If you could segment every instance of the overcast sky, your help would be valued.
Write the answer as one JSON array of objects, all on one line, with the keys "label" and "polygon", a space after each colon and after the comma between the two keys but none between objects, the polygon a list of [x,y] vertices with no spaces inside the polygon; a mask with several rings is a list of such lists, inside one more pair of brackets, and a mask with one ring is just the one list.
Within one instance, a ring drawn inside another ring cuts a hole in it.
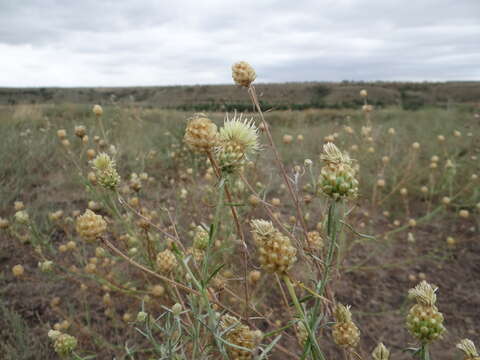
[{"label": "overcast sky", "polygon": [[0,86],[114,86],[231,83],[230,67],[233,62],[243,60],[250,62],[256,70],[260,82],[367,80],[480,80],[480,0],[290,0],[286,1],[258,0],[229,1],[225,0],[113,0],[0,0]]}]

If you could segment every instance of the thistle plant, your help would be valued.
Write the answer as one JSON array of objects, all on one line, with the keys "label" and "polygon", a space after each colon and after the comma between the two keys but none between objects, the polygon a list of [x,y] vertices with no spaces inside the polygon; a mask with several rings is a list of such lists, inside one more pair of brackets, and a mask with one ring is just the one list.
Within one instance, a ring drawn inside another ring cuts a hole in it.
[{"label": "thistle plant", "polygon": [[332,330],[332,335],[335,342],[338,346],[343,347],[349,349],[356,347],[358,345],[360,338],[360,332],[357,326],[352,320],[352,315],[350,310],[350,306],[346,306],[342,304],[338,304],[335,309],[335,323]]},{"label": "thistle plant", "polygon": [[208,152],[212,150],[216,145],[218,140],[218,136],[217,127],[206,115],[202,113],[198,113],[189,119],[186,129],[184,137],[184,142],[192,149],[199,152]]},{"label": "thistle plant", "polygon": [[424,280],[415,287],[409,290],[408,297],[416,302],[409,310],[406,320],[406,326],[410,333],[420,342],[421,346],[418,352],[422,360],[430,358],[428,345],[435,340],[439,339],[446,330],[443,324],[444,320],[443,314],[439,312],[435,304],[437,299],[435,294],[438,289]]},{"label": "thistle plant", "polygon": [[230,119],[227,114],[223,127],[219,131],[219,141],[218,145],[215,149],[215,153],[218,160],[221,170],[228,174],[236,173],[245,163],[246,160],[260,148],[258,141],[258,131],[253,122],[253,120],[242,119],[242,116],[237,117],[236,113],[233,118]]},{"label": "thistle plant", "polygon": [[358,182],[355,177],[356,176],[356,172],[352,165],[353,162],[347,154],[342,152],[332,143],[327,143],[324,147],[324,151],[320,158],[326,163],[322,168],[318,182],[320,189],[327,195],[336,200],[343,198],[353,198],[357,196],[358,190]]},{"label": "thistle plant", "polygon": [[116,167],[115,161],[111,159],[109,155],[105,153],[99,153],[91,163],[96,175],[96,179],[100,185],[107,189],[111,190],[115,190],[120,182],[120,177],[117,172]]},{"label": "thistle plant", "polygon": [[228,354],[232,360],[244,360],[253,359],[253,351],[256,347],[255,336],[254,332],[247,326],[240,323],[238,319],[225,313],[220,320],[220,326],[224,333],[225,340],[227,344]]},{"label": "thistle plant", "polygon": [[87,209],[84,214],[78,217],[76,221],[76,230],[79,235],[83,239],[88,242],[93,242],[102,236],[105,232],[107,228],[107,224],[101,215],[98,215],[89,209]]},{"label": "thistle plant", "polygon": [[290,269],[297,260],[296,255],[297,251],[295,247],[291,245],[290,239],[274,228],[273,224],[269,221],[257,219],[251,222],[253,236],[259,255],[258,259],[263,269],[268,272],[283,275]]}]

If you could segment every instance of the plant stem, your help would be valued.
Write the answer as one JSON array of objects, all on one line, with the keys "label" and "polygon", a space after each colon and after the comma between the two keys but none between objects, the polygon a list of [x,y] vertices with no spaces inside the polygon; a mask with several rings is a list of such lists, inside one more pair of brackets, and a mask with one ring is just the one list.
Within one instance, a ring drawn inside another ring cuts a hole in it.
[{"label": "plant stem", "polygon": [[311,347],[312,354],[314,359],[320,359],[325,360],[324,356],[320,349],[314,334],[311,329],[308,320],[295,292],[293,285],[287,274],[283,275],[283,279],[287,287],[290,296],[292,300],[297,311],[298,315],[301,319],[308,333]]}]

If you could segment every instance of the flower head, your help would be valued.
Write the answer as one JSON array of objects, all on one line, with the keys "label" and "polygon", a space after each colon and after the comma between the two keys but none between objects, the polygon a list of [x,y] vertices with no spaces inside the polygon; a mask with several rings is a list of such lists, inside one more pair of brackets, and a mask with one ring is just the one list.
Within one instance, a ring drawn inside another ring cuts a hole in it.
[{"label": "flower head", "polygon": [[76,221],[76,230],[81,237],[86,241],[90,242],[96,240],[100,236],[106,231],[107,225],[105,221],[101,215],[98,215],[89,209],[87,209],[84,214],[78,217]]},{"label": "flower head", "polygon": [[121,179],[117,172],[116,167],[115,160],[111,159],[109,155],[105,153],[99,153],[91,162],[92,166],[95,171],[97,180],[99,184],[106,188],[113,190],[117,187]]},{"label": "flower head", "polygon": [[274,227],[272,223],[268,221],[258,219],[251,222],[253,238],[256,244],[259,255],[259,261],[264,269],[268,272],[273,273],[282,274],[289,270],[297,260],[296,255],[297,250],[291,243],[289,238],[276,229]]},{"label": "flower head", "polygon": [[249,156],[260,149],[260,146],[258,140],[258,130],[254,124],[253,119],[247,120],[242,119],[242,116],[237,117],[236,115],[231,119],[227,116],[225,120],[224,125],[219,132],[219,142],[216,148],[216,153],[220,163],[220,167],[227,172],[233,172],[242,166]]},{"label": "flower head", "polygon": [[256,75],[255,71],[252,66],[248,63],[244,61],[236,62],[232,67],[232,77],[235,83],[240,86],[249,87],[252,82],[256,79]]},{"label": "flower head", "polygon": [[463,352],[465,356],[464,360],[480,360],[480,356],[477,351],[475,345],[472,340],[466,339],[462,339],[456,346],[457,348]]},{"label": "flower head", "polygon": [[201,152],[207,152],[216,146],[218,134],[217,130],[217,126],[208,118],[202,113],[198,113],[193,116],[189,121],[187,125],[184,137],[184,142],[193,150]]},{"label": "flower head", "polygon": [[380,342],[374,350],[372,354],[373,359],[376,360],[389,360],[390,356],[390,354],[389,350],[385,347],[383,343]]}]

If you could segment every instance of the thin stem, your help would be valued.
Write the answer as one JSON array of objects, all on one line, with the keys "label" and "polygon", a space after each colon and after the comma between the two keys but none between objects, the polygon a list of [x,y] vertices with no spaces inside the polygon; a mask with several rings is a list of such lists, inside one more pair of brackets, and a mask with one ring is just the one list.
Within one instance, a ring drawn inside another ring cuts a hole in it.
[{"label": "thin stem", "polygon": [[[228,184],[225,182],[223,186],[227,199],[230,204],[230,207],[235,224],[237,233],[241,240],[243,249],[242,253],[243,257],[243,281],[245,296],[245,318],[250,325],[248,313],[249,305],[250,301],[249,299],[248,276],[248,248],[245,239],[243,231],[241,227],[239,218],[237,210],[233,204],[232,196],[229,190]],[[222,179],[222,175],[221,170],[215,160],[211,152],[208,150],[207,155],[209,160],[215,172],[218,179]]]},{"label": "thin stem", "polygon": [[311,329],[306,315],[300,303],[296,294],[292,283],[287,274],[283,275],[283,279],[287,287],[290,296],[293,302],[299,316],[304,324],[309,336],[309,342],[310,340],[312,354],[314,359],[320,359],[325,360],[325,358],[319,347],[319,346],[314,334]]}]

